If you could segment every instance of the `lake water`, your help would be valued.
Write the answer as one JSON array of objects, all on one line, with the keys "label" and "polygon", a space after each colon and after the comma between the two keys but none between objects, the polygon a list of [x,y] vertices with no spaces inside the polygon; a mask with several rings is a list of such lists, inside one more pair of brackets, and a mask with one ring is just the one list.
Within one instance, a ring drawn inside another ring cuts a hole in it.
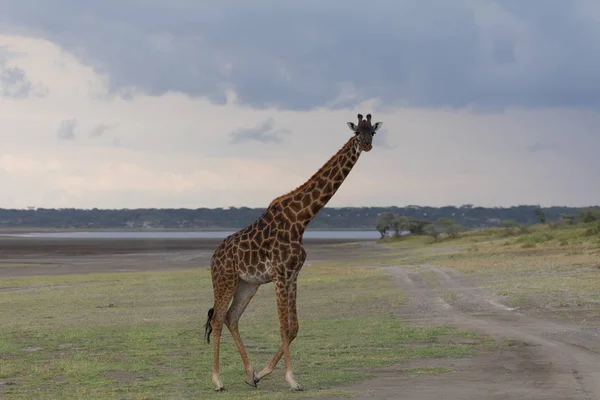
[{"label": "lake water", "polygon": [[[41,238],[89,239],[142,239],[146,238],[151,239],[216,239],[224,238],[235,231],[127,231],[93,231],[89,232],[85,231],[78,231],[74,232],[36,232],[1,235],[3,236]],[[381,237],[377,231],[322,231],[314,230],[304,232],[304,238],[309,239],[355,239],[359,240],[374,239]]]}]

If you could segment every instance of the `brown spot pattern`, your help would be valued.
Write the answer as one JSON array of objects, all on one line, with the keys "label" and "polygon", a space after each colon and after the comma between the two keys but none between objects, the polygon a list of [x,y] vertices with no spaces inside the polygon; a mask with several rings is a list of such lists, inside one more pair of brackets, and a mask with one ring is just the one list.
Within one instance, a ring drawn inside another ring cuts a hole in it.
[{"label": "brown spot pattern", "polygon": [[[307,226],[337,191],[357,161],[362,150],[355,135],[307,181],[302,185],[290,192],[273,200],[263,214],[255,221],[248,226],[225,238],[215,250],[211,260],[211,271],[215,302],[213,319],[209,320],[215,334],[215,360],[213,364],[213,381],[218,375],[218,341],[227,312],[232,312],[237,303],[241,310],[240,315],[245,307],[237,297],[237,290],[240,280],[256,285],[274,282],[278,301],[278,309],[281,332],[287,334],[281,346],[289,346],[289,342],[295,338],[298,331],[298,323],[295,303],[296,297],[296,279],[306,259],[306,253],[302,244],[303,235]],[[227,315],[227,323],[238,345],[243,347],[237,331],[237,319],[239,315]],[[244,365],[251,381],[253,375],[246,355],[242,354]],[[279,351],[269,365],[275,365],[282,355]],[[228,311],[229,303],[233,297],[233,303]],[[252,292],[246,303],[251,300]]]}]

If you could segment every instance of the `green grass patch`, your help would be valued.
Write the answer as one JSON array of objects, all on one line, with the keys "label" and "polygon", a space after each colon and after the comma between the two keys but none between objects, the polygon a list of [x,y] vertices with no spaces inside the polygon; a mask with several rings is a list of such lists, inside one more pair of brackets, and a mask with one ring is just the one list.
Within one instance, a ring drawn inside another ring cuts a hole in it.
[{"label": "green grass patch", "polygon": [[516,243],[520,244],[524,247],[535,247],[536,244],[543,243],[553,239],[553,235],[549,233],[539,232],[523,235],[516,239]]},{"label": "green grass patch", "polygon": [[4,262],[0,262],[0,268],[13,268],[32,267],[38,267],[41,265],[34,263],[24,263],[26,262],[20,263],[16,263],[12,262],[10,263]]},{"label": "green grass patch", "polygon": [[[7,399],[86,399],[209,398],[215,396],[211,380],[212,346],[203,342],[202,329],[207,311],[212,305],[212,287],[208,271],[204,268],[195,270],[14,278],[4,280],[13,290],[0,293],[0,379],[11,384],[3,387],[3,396]],[[293,397],[346,395],[334,387],[369,378],[363,370],[402,363],[409,359],[465,357],[487,343],[483,340],[465,345],[452,338],[476,336],[449,326],[429,327],[410,327],[397,318],[395,313],[405,300],[403,294],[384,271],[367,267],[338,268],[335,263],[305,266],[298,283],[299,335],[292,345],[292,361],[297,379],[307,391]],[[273,286],[269,284],[261,288],[240,321],[240,330],[255,369],[260,370],[272,357],[280,343]],[[281,362],[272,375],[260,382],[258,390],[247,387],[239,355],[229,332],[224,331],[221,349],[221,374],[228,392],[218,394],[219,399],[276,399],[289,395]]]},{"label": "green grass patch", "polygon": [[588,236],[600,236],[600,221],[598,221],[588,226],[590,227],[586,228],[585,235]]},{"label": "green grass patch", "polygon": [[436,375],[453,372],[452,371],[452,369],[447,367],[420,367],[416,368],[409,368],[404,371],[412,375]]}]

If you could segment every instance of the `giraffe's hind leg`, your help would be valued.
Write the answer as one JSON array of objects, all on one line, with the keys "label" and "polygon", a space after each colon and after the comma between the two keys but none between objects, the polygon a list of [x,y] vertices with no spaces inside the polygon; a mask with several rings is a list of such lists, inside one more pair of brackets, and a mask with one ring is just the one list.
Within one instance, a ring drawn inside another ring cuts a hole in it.
[{"label": "giraffe's hind leg", "polygon": [[256,388],[257,381],[255,378],[249,358],[238,330],[238,323],[240,318],[250,301],[256,293],[260,285],[246,282],[242,280],[239,280],[232,303],[226,315],[225,323],[232,335],[238,350],[242,359],[242,361],[247,377],[246,383]]},{"label": "giraffe's hind leg", "polygon": [[236,290],[237,282],[237,278],[231,277],[233,279],[221,280],[213,284],[214,294],[214,313],[212,318],[210,321],[214,337],[214,347],[213,370],[212,379],[215,385],[215,391],[221,391],[225,389],[219,375],[219,351],[222,328],[226,317],[228,306]]}]

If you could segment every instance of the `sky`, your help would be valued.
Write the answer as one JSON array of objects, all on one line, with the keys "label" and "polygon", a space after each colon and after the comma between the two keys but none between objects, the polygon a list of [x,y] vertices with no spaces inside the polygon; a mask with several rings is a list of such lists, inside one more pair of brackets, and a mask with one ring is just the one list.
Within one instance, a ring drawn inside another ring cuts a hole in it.
[{"label": "sky", "polygon": [[345,124],[361,113],[384,123],[373,142],[373,151],[364,154],[328,206],[435,206],[473,204],[490,207],[527,204],[583,206],[600,204],[600,156],[600,3],[596,0],[461,0],[445,1],[405,0],[283,1],[115,0],[1,0],[0,11],[0,208],[133,208],[266,207],[271,200],[305,182],[353,135]]}]

